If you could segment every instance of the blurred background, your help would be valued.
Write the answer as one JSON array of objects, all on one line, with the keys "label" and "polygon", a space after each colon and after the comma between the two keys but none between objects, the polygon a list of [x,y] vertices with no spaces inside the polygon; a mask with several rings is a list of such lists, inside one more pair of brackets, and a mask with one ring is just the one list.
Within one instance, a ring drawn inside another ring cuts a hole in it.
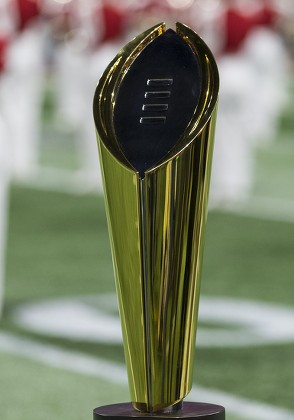
[{"label": "blurred background", "polygon": [[96,84],[106,66],[124,44],[144,30],[162,21],[173,27],[176,20],[185,23],[203,37],[215,55],[220,70],[221,86],[202,282],[202,287],[193,390],[189,399],[222,404],[227,408],[227,420],[248,419],[280,420],[294,419],[294,261],[294,115],[294,0],[62,0],[0,0],[0,418],[4,420],[90,419],[95,406],[129,400],[103,197],[92,110],[92,100]]}]

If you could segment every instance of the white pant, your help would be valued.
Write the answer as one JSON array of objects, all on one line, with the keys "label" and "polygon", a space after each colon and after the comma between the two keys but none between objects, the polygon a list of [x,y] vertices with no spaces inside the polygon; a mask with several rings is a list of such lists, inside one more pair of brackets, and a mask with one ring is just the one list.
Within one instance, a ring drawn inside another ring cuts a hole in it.
[{"label": "white pant", "polygon": [[8,142],[7,131],[3,120],[0,114],[0,317],[3,308],[4,292],[5,258],[6,260],[6,239],[8,207],[8,191],[10,175],[10,170],[9,159],[10,155],[9,151]]}]

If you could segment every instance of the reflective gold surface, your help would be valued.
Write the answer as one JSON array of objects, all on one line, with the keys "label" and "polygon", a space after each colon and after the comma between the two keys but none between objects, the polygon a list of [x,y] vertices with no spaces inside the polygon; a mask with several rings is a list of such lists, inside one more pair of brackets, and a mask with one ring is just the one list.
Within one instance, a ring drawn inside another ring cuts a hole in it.
[{"label": "reflective gold surface", "polygon": [[104,184],[106,206],[122,325],[126,360],[132,401],[134,406],[143,411],[154,412],[169,409],[183,399],[191,388],[198,309],[201,268],[215,122],[218,90],[218,73],[214,59],[204,42],[189,28],[178,23],[177,32],[191,47],[201,63],[203,79],[200,101],[188,126],[174,148],[154,167],[145,172],[145,177],[141,179],[125,158],[116,141],[113,123],[113,112],[118,87],[129,67],[142,49],[165,30],[165,25],[161,24],[140,35],[124,48],[110,64],[99,81],[94,100],[94,112]]}]

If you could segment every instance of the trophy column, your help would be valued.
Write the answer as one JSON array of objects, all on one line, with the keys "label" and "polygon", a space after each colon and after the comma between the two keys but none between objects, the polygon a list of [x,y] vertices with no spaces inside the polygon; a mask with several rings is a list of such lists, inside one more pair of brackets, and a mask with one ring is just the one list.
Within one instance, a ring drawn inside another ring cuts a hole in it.
[{"label": "trophy column", "polygon": [[132,403],[101,407],[94,410],[94,420],[103,417],[178,417],[224,420],[224,408],[202,403],[183,403],[183,399],[191,390],[198,311],[202,257],[218,92],[218,72],[213,56],[204,42],[191,29],[177,22],[176,31],[166,29],[164,23],[154,27],[137,37],[123,48],[109,65],[99,81],[94,98],[94,113],[103,179],[106,208],[124,342],[125,355]]}]

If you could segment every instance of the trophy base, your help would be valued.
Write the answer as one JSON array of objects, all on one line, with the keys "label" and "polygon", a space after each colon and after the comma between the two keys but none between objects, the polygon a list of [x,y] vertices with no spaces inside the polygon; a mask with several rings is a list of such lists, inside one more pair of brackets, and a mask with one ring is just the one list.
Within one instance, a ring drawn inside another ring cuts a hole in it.
[{"label": "trophy base", "polygon": [[225,420],[225,411],[224,407],[217,405],[205,403],[184,402],[181,410],[169,413],[143,413],[134,409],[131,403],[125,403],[108,405],[100,407],[94,409],[93,416],[93,420],[128,420],[132,419],[149,420],[152,418],[169,419],[167,420],[178,419],[184,419],[215,420]]}]

